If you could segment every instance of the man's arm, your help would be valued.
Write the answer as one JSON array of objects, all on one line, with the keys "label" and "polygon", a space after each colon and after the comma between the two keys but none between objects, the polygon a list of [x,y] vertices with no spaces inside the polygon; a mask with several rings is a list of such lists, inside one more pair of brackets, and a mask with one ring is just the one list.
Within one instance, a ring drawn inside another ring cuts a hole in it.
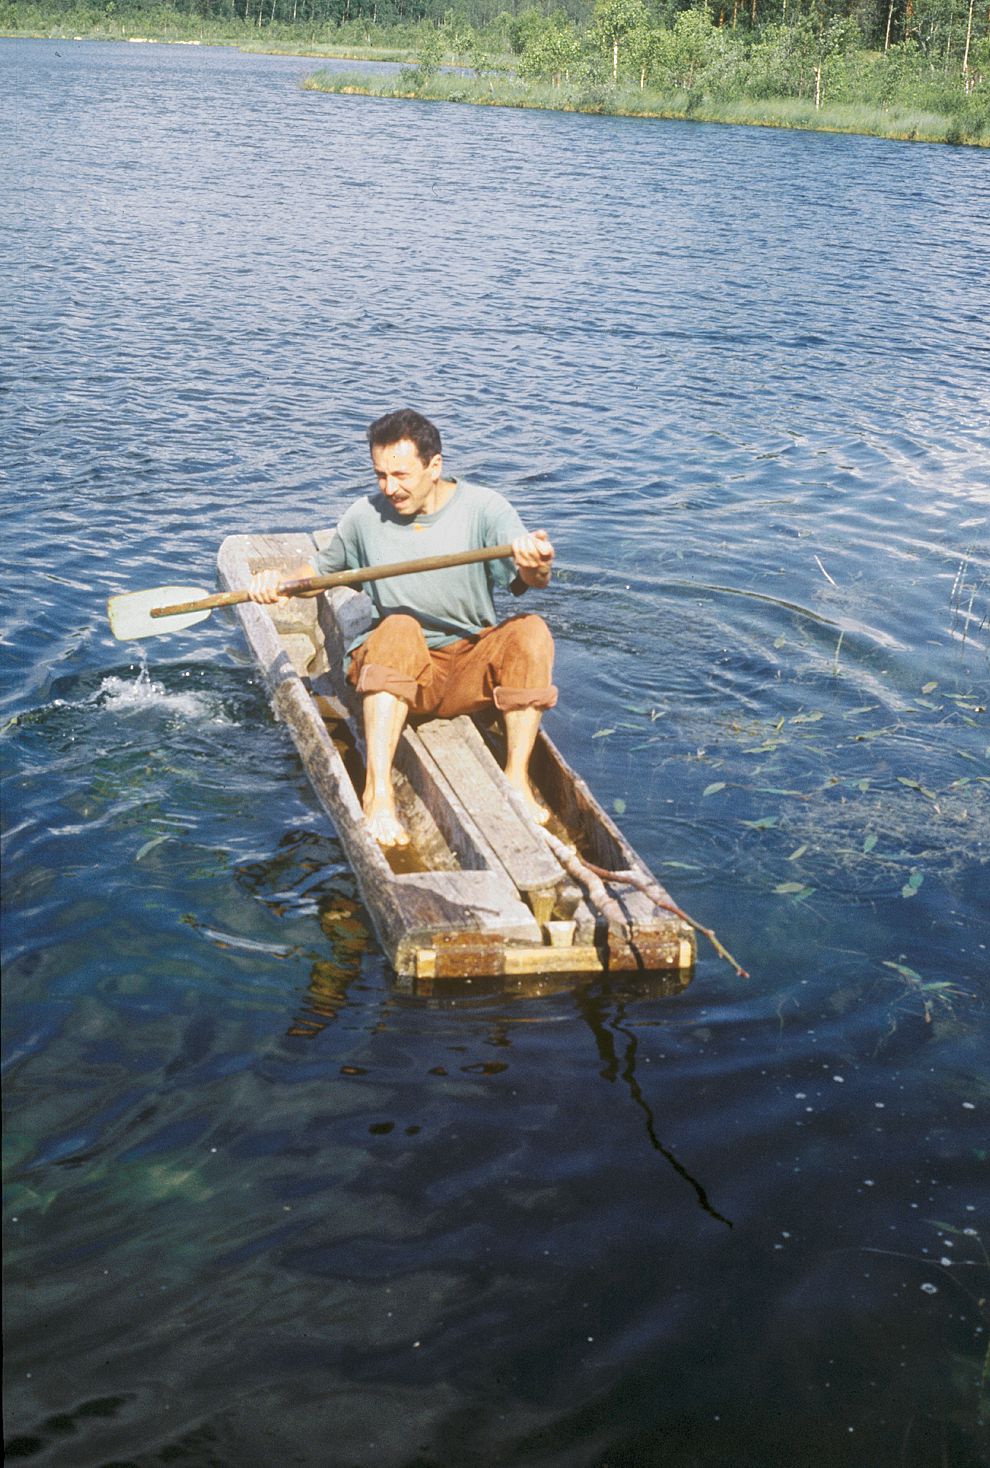
[{"label": "man's arm", "polygon": [[555,551],[544,529],[534,533],[521,536],[512,542],[513,556],[517,569],[519,579],[528,587],[536,589],[546,587],[550,580]]},{"label": "man's arm", "polygon": [[278,595],[277,587],[284,582],[305,579],[316,575],[317,571],[312,564],[305,562],[299,564],[291,571],[275,569],[269,569],[258,572],[253,575],[247,589],[251,600],[260,604],[275,604],[289,599]]}]

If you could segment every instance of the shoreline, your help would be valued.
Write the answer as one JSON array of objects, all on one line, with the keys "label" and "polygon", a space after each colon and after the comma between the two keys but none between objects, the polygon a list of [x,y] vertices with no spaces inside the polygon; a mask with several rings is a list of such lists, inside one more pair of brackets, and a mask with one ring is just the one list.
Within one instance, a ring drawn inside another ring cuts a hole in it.
[{"label": "shoreline", "polygon": [[[883,115],[871,110],[868,117],[854,121],[847,115],[861,104],[834,104],[809,113],[809,105],[792,97],[759,102],[745,98],[726,103],[686,98],[682,101],[645,94],[642,107],[620,92],[581,96],[569,91],[557,99],[539,85],[508,76],[499,81],[469,77],[453,71],[420,80],[412,91],[406,78],[402,86],[377,85],[355,74],[335,76],[317,71],[301,79],[301,88],[330,95],[371,97],[381,100],[410,100],[624,118],[766,128],[949,146],[990,148],[990,133],[966,134],[948,114],[918,114],[914,123],[898,122],[898,114],[892,114],[890,126],[883,126]],[[309,47],[297,44],[246,44],[243,36],[209,37],[122,35],[95,31],[88,34],[60,34],[53,28],[46,31],[0,31],[0,40],[32,39],[46,41],[176,45],[236,49],[244,54],[296,57],[302,60],[388,63],[416,72],[415,60],[411,52],[377,47]]]},{"label": "shoreline", "polygon": [[345,48],[307,47],[303,45],[281,46],[277,44],[246,44],[242,38],[230,36],[191,38],[179,36],[110,34],[97,31],[87,34],[33,30],[7,30],[0,28],[0,40],[37,40],[68,43],[153,44],[207,48],[235,49],[247,55],[263,55],[297,57],[301,59],[358,62],[364,61],[402,65],[411,64],[411,53],[393,48],[356,47]]},{"label": "shoreline", "polygon": [[[990,135],[975,136],[963,133],[947,137],[958,126],[951,117],[939,114],[917,114],[914,123],[897,112],[890,114],[890,126],[882,125],[883,114],[871,113],[870,123],[853,121],[846,113],[856,110],[857,104],[834,104],[809,113],[809,104],[788,98],[772,99],[763,104],[746,99],[722,104],[712,101],[677,100],[655,96],[640,107],[619,92],[607,101],[597,94],[586,100],[566,93],[557,100],[535,85],[523,83],[490,84],[471,78],[433,78],[410,90],[408,84],[395,86],[371,85],[355,75],[331,78],[318,72],[302,80],[302,88],[334,95],[363,96],[381,100],[402,100],[560,112],[583,115],[632,119],[676,121],[711,125],[755,127],[836,135],[872,137],[879,140],[984,148],[990,147]],[[506,94],[510,84],[519,88],[517,95]]]}]

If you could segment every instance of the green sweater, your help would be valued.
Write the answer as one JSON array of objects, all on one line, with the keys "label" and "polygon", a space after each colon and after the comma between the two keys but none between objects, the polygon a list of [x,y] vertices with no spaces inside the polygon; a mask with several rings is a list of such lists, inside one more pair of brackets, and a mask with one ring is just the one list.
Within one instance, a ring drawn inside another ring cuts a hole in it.
[{"label": "green sweater", "polygon": [[[398,515],[384,495],[374,494],[354,503],[340,519],[333,542],[316,558],[319,575],[507,543],[525,533],[521,520],[507,500],[496,491],[464,481],[456,481],[455,491],[439,512],[407,518]],[[496,622],[493,586],[509,586],[517,573],[513,560],[506,559],[400,576],[369,583],[365,589],[375,605],[376,621],[391,613],[411,613],[422,625],[428,646],[438,647],[474,634]]]}]

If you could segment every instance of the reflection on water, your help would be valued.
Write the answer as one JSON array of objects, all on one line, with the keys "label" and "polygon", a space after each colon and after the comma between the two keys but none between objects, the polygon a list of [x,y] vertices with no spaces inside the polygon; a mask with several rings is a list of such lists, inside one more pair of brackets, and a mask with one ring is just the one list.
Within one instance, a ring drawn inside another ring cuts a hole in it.
[{"label": "reflection on water", "polygon": [[330,942],[331,956],[319,959],[313,966],[308,989],[301,1009],[288,1033],[294,1037],[313,1038],[336,1019],[347,1003],[349,986],[360,974],[362,957],[373,940],[366,920],[356,899],[340,894],[324,904],[320,916],[321,928]]},{"label": "reflection on water", "polygon": [[[638,1044],[637,1035],[624,1026],[625,1010],[623,996],[612,993],[610,984],[608,994],[586,992],[579,996],[579,1008],[594,1036],[603,1068],[602,1075],[612,1082],[621,1078],[627,1087],[631,1098],[644,1115],[647,1135],[653,1148],[663,1156],[694,1190],[701,1208],[711,1216],[731,1228],[731,1222],[712,1207],[705,1190],[689,1173],[658,1137],[655,1117],[636,1078],[635,1060]],[[620,1057],[615,1044],[620,1036],[625,1047]]]},{"label": "reflection on water", "polygon": [[[799,134],[333,98],[297,90],[311,63],[215,49],[0,42],[1,95],[15,113],[1,232],[9,249],[11,374],[2,677],[8,1454],[52,1465],[207,1463],[710,1468],[978,1468],[987,1458],[986,1018],[988,961],[990,534],[983,159],[960,151]],[[450,469],[501,486],[558,545],[560,573],[542,601],[559,649],[551,735],[681,904],[715,929],[753,974],[746,983],[704,951],[689,990],[604,980],[402,985],[384,968],[339,845],[225,615],[122,657],[104,622],[107,594],[210,575],[218,543],[233,530],[327,526],[368,482],[363,427],[378,411],[408,400],[441,419]]]}]

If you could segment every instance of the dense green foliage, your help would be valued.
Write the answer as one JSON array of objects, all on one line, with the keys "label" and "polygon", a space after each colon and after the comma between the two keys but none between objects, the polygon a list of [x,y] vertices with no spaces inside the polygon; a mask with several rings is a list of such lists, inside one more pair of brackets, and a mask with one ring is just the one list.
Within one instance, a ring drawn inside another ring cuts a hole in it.
[{"label": "dense green foliage", "polygon": [[518,54],[547,26],[575,31],[613,58],[616,50],[626,66],[634,64],[630,49],[640,54],[645,29],[672,29],[681,13],[705,17],[707,23],[735,37],[760,35],[767,27],[810,28],[819,33],[827,50],[843,49],[851,43],[885,50],[894,45],[911,45],[932,62],[962,64],[968,28],[975,44],[987,38],[990,14],[985,2],[979,10],[971,0],[714,0],[700,8],[694,0],[489,0],[0,0],[0,26],[7,34],[59,27],[81,33],[94,26],[153,32],[226,32],[245,23],[258,29],[292,27],[302,34],[318,32],[322,40],[343,30],[355,41],[393,43],[397,25],[409,36],[422,20],[453,33],[471,28],[486,30],[489,42]]},{"label": "dense green foliage", "polygon": [[572,78],[615,85],[624,81],[664,94],[679,92],[710,102],[788,98],[812,102],[817,111],[825,104],[861,104],[883,111],[897,105],[956,117],[975,133],[988,122],[990,51],[985,17],[975,33],[971,0],[940,0],[919,19],[924,0],[895,29],[889,4],[881,45],[863,31],[877,28],[878,12],[847,13],[829,0],[792,4],[787,16],[752,25],[755,0],[744,23],[738,10],[724,23],[707,5],[686,9],[664,23],[651,12],[645,0],[597,0],[589,25],[582,31],[559,16],[547,19],[526,38],[519,60],[519,74],[560,84]]},{"label": "dense green foliage", "polygon": [[0,0],[0,30],[10,33],[104,34],[211,40],[342,55],[399,54],[417,63],[403,74],[401,90],[442,95],[473,89],[440,76],[441,66],[458,63],[489,79],[480,100],[681,116],[724,116],[755,121],[804,117],[809,107],[822,126],[960,141],[990,141],[990,11],[971,0],[714,0],[681,4],[676,0],[546,0],[543,7],[517,0],[306,0],[26,0]]}]

